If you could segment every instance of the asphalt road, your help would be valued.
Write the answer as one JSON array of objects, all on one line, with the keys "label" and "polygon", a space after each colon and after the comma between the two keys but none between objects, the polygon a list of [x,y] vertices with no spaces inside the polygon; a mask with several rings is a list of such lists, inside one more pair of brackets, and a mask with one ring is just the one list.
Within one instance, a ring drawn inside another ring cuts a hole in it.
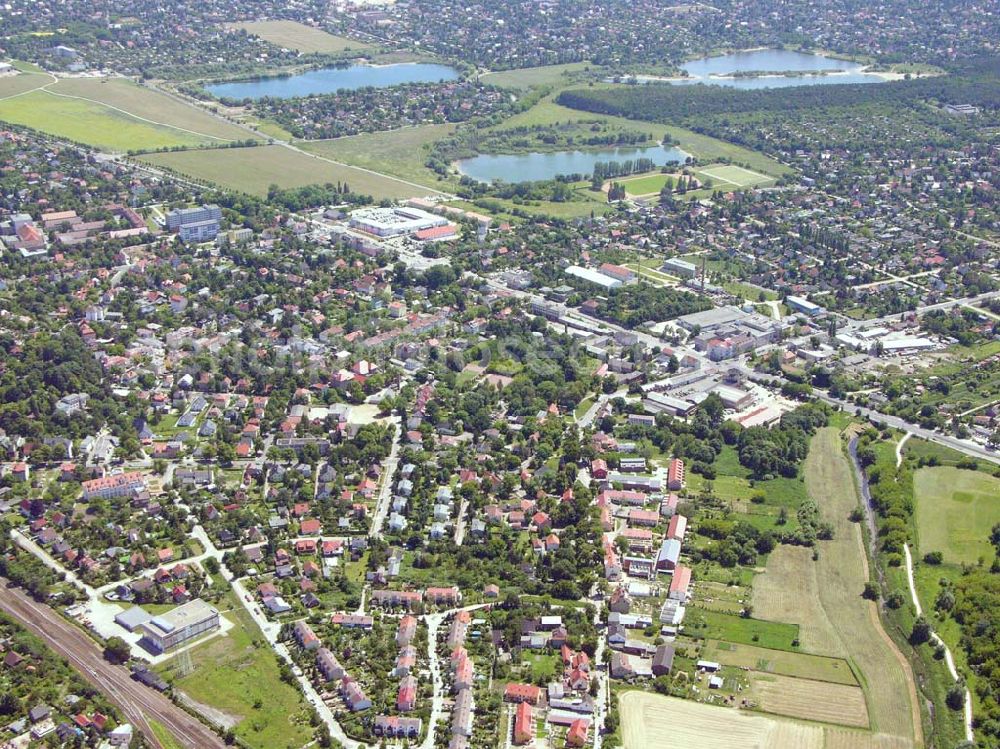
[{"label": "asphalt road", "polygon": [[147,717],[158,722],[168,730],[180,745],[197,749],[225,749],[225,744],[213,731],[170,701],[167,697],[131,679],[125,668],[107,663],[95,642],[49,607],[34,600],[19,589],[10,587],[6,578],[0,578],[0,608],[18,621],[27,629],[45,641],[52,649],[63,657],[87,680],[119,707],[128,721],[144,734],[150,744],[161,749],[162,745],[154,735]]}]

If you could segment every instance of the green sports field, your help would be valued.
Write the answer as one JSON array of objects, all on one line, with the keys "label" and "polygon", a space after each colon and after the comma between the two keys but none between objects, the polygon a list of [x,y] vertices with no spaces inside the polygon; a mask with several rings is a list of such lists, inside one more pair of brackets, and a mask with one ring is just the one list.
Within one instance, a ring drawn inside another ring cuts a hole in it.
[{"label": "green sports field", "polygon": [[[773,177],[736,166],[721,164],[716,164],[693,170],[695,177],[704,184],[710,179],[713,189],[735,190],[775,183]],[[678,173],[654,173],[621,180],[630,196],[637,197],[658,194],[668,179],[672,180],[676,184]]]},{"label": "green sports field", "polygon": [[988,541],[990,530],[1000,519],[1000,480],[981,472],[943,466],[931,468],[921,468],[914,475],[914,491],[916,503],[916,519],[919,537],[919,547],[922,554],[941,550],[947,563],[976,563],[980,556],[990,557],[992,549]]},{"label": "green sports field", "polygon": [[322,30],[293,21],[275,20],[237,23],[226,27],[232,29],[241,29],[277,46],[305,53],[337,54],[347,51],[362,53],[372,49],[371,45],[352,39],[330,34]]},{"label": "green sports field", "polygon": [[735,188],[744,188],[773,182],[773,178],[767,175],[752,171],[739,166],[729,165],[714,165],[697,170],[696,174],[703,179],[709,178],[719,187],[731,186]]}]

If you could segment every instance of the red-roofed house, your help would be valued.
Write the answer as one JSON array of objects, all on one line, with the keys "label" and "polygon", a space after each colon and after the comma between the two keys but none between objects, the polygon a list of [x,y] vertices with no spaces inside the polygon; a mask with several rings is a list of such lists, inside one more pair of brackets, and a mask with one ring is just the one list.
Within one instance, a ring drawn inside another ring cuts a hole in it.
[{"label": "red-roofed house", "polygon": [[535,685],[518,683],[508,683],[505,688],[504,694],[504,698],[506,702],[520,703],[527,702],[533,705],[537,705],[542,693],[541,688]]},{"label": "red-roofed house", "polygon": [[586,746],[589,726],[589,721],[581,718],[574,721],[567,732],[566,737],[567,746],[580,747]]},{"label": "red-roofed house", "polygon": [[675,569],[671,581],[668,596],[671,599],[686,602],[688,598],[691,579],[691,569],[683,565],[678,565]]},{"label": "red-roofed house", "polygon": [[532,709],[528,703],[525,702],[518,705],[515,716],[513,743],[520,745],[528,743],[531,741],[534,735]]},{"label": "red-roofed house", "polygon": [[671,460],[668,468],[667,483],[670,490],[675,491],[683,489],[685,482],[685,469],[684,462],[680,459],[675,458]]},{"label": "red-roofed house", "polygon": [[400,712],[408,712],[414,710],[416,706],[417,688],[417,680],[412,676],[408,675],[401,680],[397,694],[397,710]]}]

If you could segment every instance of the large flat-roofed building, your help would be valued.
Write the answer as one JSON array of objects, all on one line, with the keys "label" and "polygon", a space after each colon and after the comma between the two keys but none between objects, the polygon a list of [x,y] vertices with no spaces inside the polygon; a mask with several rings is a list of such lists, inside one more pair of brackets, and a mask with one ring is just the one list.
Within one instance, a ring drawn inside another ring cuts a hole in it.
[{"label": "large flat-roofed building", "polygon": [[220,625],[219,612],[201,599],[195,599],[164,614],[156,616],[140,625],[142,643],[151,650],[159,653],[164,652],[200,635],[217,629]]},{"label": "large flat-roofed building", "polygon": [[802,297],[790,295],[786,297],[785,302],[789,307],[796,311],[812,316],[818,315],[825,311],[824,308]]},{"label": "large flat-roofed building", "polygon": [[621,287],[623,285],[623,281],[592,269],[571,265],[564,270],[567,274],[609,290]]},{"label": "large flat-roofed building", "polygon": [[166,226],[169,231],[177,231],[182,241],[205,241],[213,239],[218,235],[222,216],[220,207],[216,205],[205,205],[192,208],[176,209],[166,214]]},{"label": "large flat-roofed building", "polygon": [[694,278],[697,274],[697,266],[687,261],[677,258],[670,258],[665,261],[661,267],[662,272],[684,278]]},{"label": "large flat-roofed building", "polygon": [[402,207],[366,207],[351,212],[350,227],[380,237],[391,237],[414,234],[432,228],[449,226],[450,222],[445,218],[414,207],[406,206]]},{"label": "large flat-roofed building", "polygon": [[682,316],[676,319],[676,323],[681,327],[689,331],[698,328],[703,331],[710,330],[721,326],[738,322],[746,317],[746,313],[735,307],[728,306],[711,309]]}]

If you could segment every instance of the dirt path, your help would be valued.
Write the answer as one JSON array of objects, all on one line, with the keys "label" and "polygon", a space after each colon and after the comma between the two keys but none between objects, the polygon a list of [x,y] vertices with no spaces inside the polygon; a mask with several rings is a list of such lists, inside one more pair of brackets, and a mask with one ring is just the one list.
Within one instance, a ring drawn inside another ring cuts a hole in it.
[{"label": "dirt path", "polygon": [[902,450],[906,442],[913,436],[913,432],[907,432],[896,445],[896,464],[897,468],[901,466],[903,458]]},{"label": "dirt path", "polygon": [[[918,616],[922,616],[922,609],[915,585],[912,555],[908,544],[904,544],[905,560],[908,585],[913,605]],[[970,742],[974,741],[972,706],[972,700],[970,691],[967,687],[965,691],[964,722],[966,740]],[[959,676],[952,653],[948,647],[936,632],[932,631],[930,636],[933,643],[944,648],[946,665],[952,678],[957,681]]]},{"label": "dirt path", "polygon": [[914,678],[908,662],[882,627],[876,604],[861,597],[864,585],[870,578],[868,559],[860,526],[849,521],[849,515],[858,505],[858,496],[849,462],[843,455],[838,430],[827,427],[814,436],[805,466],[806,482],[810,497],[818,504],[822,517],[834,527],[834,540],[820,543],[816,570],[819,586],[820,601],[848,656],[859,672],[865,691],[873,731],[907,739],[919,746],[923,744],[922,726]]}]

